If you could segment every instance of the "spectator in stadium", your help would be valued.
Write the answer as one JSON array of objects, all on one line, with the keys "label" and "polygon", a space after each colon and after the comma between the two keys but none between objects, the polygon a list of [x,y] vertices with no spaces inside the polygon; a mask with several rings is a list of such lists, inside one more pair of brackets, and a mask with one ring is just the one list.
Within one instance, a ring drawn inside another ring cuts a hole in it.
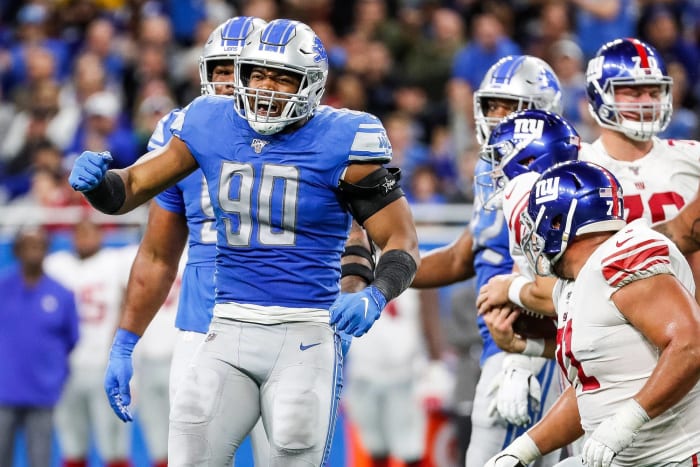
[{"label": "spectator in stadium", "polygon": [[78,318],[75,300],[72,292],[45,274],[42,265],[49,246],[49,239],[44,229],[39,227],[25,227],[15,235],[12,248],[17,264],[4,272],[0,281],[0,292],[3,302],[0,312],[2,331],[0,335],[0,373],[2,377],[0,388],[0,465],[12,467],[16,435],[24,430],[29,467],[45,467],[51,464],[54,408],[60,396],[69,372],[69,355],[78,340]]}]

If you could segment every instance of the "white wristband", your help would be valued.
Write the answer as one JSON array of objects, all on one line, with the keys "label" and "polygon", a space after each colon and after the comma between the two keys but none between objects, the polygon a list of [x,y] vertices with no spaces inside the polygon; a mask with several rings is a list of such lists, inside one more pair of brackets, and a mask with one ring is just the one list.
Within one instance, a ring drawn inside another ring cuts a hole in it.
[{"label": "white wristband", "polygon": [[513,303],[521,307],[525,308],[520,298],[520,292],[525,285],[531,282],[530,280],[525,277],[521,275],[517,275],[511,282],[508,288],[508,299]]},{"label": "white wristband", "polygon": [[513,455],[519,459],[525,465],[529,464],[542,456],[542,455],[538,447],[527,432],[517,438],[508,446],[502,451],[505,454]]},{"label": "white wristband", "polygon": [[527,338],[525,348],[520,354],[530,356],[539,357],[543,356],[545,349],[545,340],[541,338]]},{"label": "white wristband", "polygon": [[621,425],[633,431],[639,430],[644,424],[650,420],[650,418],[644,408],[634,399],[628,399],[618,410],[615,415]]}]

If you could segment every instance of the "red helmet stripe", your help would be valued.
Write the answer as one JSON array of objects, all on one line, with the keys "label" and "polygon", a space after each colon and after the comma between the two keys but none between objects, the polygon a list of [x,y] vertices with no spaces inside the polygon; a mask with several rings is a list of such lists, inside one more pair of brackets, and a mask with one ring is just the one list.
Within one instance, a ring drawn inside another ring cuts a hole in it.
[{"label": "red helmet stripe", "polygon": [[607,177],[610,183],[612,190],[612,198],[613,202],[612,211],[612,215],[622,217],[622,213],[621,210],[618,196],[618,192],[620,188],[616,180],[608,170],[604,169],[605,176]]},{"label": "red helmet stripe", "polygon": [[648,57],[646,49],[640,41],[636,39],[630,38],[630,41],[634,46],[640,58],[640,68],[650,68],[649,65]]}]

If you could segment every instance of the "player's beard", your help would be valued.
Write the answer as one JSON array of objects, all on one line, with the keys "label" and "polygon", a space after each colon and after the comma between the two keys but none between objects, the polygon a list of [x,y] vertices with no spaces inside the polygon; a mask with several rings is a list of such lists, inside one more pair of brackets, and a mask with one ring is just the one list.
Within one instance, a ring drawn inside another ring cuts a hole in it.
[{"label": "player's beard", "polygon": [[574,280],[573,276],[568,278],[564,272],[564,260],[565,259],[561,258],[556,263],[552,265],[552,271],[555,276],[560,279],[567,280]]}]

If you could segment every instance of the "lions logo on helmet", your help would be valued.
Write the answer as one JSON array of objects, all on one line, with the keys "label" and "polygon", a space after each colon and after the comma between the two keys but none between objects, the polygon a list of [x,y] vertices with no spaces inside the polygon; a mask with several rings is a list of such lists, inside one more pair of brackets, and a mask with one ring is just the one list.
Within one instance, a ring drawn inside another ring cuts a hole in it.
[{"label": "lions logo on helmet", "polygon": [[517,103],[516,111],[528,109],[536,109],[552,111],[557,113],[561,113],[561,85],[555,73],[547,63],[536,57],[525,55],[504,57],[492,66],[487,72],[479,88],[474,95],[474,110],[476,125],[476,133],[478,144],[485,144],[493,127],[500,121],[500,117],[487,117],[489,100],[494,99],[513,101]]},{"label": "lions logo on helmet", "polygon": [[542,173],[546,169],[558,163],[577,159],[580,146],[580,138],[573,126],[562,117],[554,113],[538,109],[516,112],[503,119],[491,132],[488,143],[481,148],[480,157],[491,165],[492,170],[478,175],[475,180],[476,192],[483,204],[484,209],[492,210],[501,208],[503,191],[508,181],[523,173],[532,172]]},{"label": "lions logo on helmet", "polygon": [[220,85],[225,84],[233,85],[236,83],[212,83],[212,76],[214,67],[223,61],[233,64],[243,48],[246,39],[256,31],[261,29],[267,22],[259,18],[244,16],[231,18],[215,28],[208,38],[199,61],[199,69],[201,89],[201,94],[216,95],[214,84]]},{"label": "lions logo on helmet", "polygon": [[625,226],[622,188],[612,173],[597,164],[577,160],[558,164],[544,171],[531,191],[527,208],[521,215],[521,222],[525,229],[521,242],[521,247],[536,274],[544,276],[553,275],[555,266],[565,252],[567,247],[577,236],[589,233],[619,230]]},{"label": "lions logo on helmet", "polygon": [[[239,99],[235,99],[236,110],[240,116],[247,119],[251,127],[257,132],[264,135],[276,134],[292,123],[310,117],[318,106],[324,93],[328,72],[328,57],[322,42],[310,27],[301,22],[284,19],[278,19],[269,23],[261,30],[255,33],[247,42],[237,61],[236,76],[236,93]],[[301,81],[298,91],[294,93],[266,92],[261,95],[259,90],[248,87],[248,80],[253,67],[275,68],[300,75]],[[260,100],[274,100],[284,102],[283,110],[279,116],[254,111],[258,106]]]},{"label": "lions logo on helmet", "polygon": [[[672,111],[672,100],[671,91],[672,79],[667,74],[663,59],[653,47],[637,39],[619,39],[605,44],[599,50],[594,58],[589,61],[586,74],[588,103],[590,112],[600,126],[620,132],[632,139],[645,142],[664,130],[670,122]],[[659,98],[655,101],[617,103],[615,97],[615,89],[624,86],[659,86]]]}]

